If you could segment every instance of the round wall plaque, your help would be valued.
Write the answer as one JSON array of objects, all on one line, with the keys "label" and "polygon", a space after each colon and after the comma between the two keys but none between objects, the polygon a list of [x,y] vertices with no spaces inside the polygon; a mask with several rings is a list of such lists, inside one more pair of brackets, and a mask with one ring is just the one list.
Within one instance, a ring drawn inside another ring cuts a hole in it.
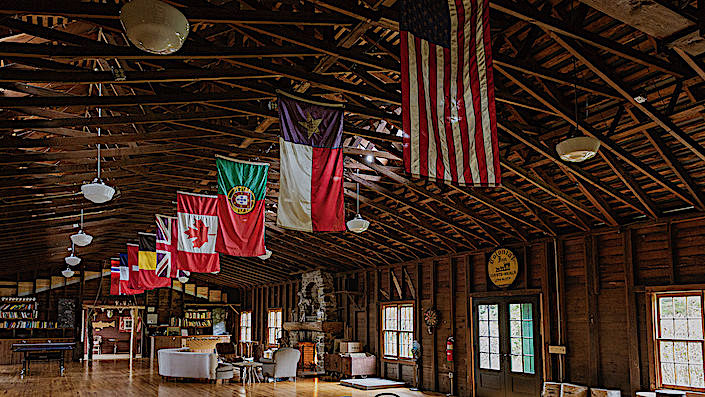
[{"label": "round wall plaque", "polygon": [[510,286],[516,279],[518,272],[518,260],[514,253],[509,248],[499,248],[492,253],[488,262],[488,274],[492,283],[498,287],[502,288]]}]

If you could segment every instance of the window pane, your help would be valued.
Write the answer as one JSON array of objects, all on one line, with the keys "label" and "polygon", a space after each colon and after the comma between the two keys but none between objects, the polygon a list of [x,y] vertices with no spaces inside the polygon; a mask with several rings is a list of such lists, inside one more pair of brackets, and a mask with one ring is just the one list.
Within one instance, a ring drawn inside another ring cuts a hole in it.
[{"label": "window pane", "polygon": [[511,370],[514,372],[523,372],[523,363],[522,356],[520,355],[512,355],[511,358]]},{"label": "window pane", "polygon": [[490,363],[489,354],[487,353],[480,353],[480,368],[483,369],[490,369]]},{"label": "window pane", "polygon": [[670,297],[661,297],[663,298],[659,298],[660,318],[662,319],[669,318],[673,318],[673,299]]},{"label": "window pane", "polygon": [[491,337],[490,340],[490,352],[493,353],[499,353],[499,338]]},{"label": "window pane", "polygon": [[663,341],[661,342],[660,343],[660,361],[670,363],[674,362],[673,342],[667,341]]},{"label": "window pane", "polygon": [[661,368],[662,383],[668,385],[675,385],[675,369],[674,364],[670,363],[662,363]]},{"label": "window pane", "polygon": [[492,320],[498,320],[498,305],[489,305],[489,319]]},{"label": "window pane", "polygon": [[674,342],[674,361],[677,363],[687,363],[688,361],[688,354],[687,343],[685,342]]},{"label": "window pane", "polygon": [[510,336],[513,337],[521,337],[522,333],[521,325],[522,321],[510,321]]},{"label": "window pane", "polygon": [[488,310],[487,305],[479,305],[478,308],[478,312],[479,320],[488,320]]},{"label": "window pane", "polygon": [[661,337],[664,338],[673,338],[674,336],[674,320],[670,319],[663,319],[660,321],[661,329]]},{"label": "window pane", "polygon": [[674,313],[674,317],[677,318],[683,318],[687,317],[686,312],[687,314],[686,307],[686,297],[674,297],[673,299]]},{"label": "window pane", "polygon": [[510,304],[509,307],[510,316],[510,320],[520,320],[521,318],[521,305],[517,304]]},{"label": "window pane", "polygon": [[524,338],[523,341],[523,353],[526,355],[534,355],[533,342],[533,338]]},{"label": "window pane", "polygon": [[522,319],[525,320],[532,320],[532,305],[528,303],[524,304],[522,304]]},{"label": "window pane", "polygon": [[500,363],[499,354],[491,353],[490,356],[490,369],[497,370],[501,369],[500,368]]},{"label": "window pane", "polygon": [[489,337],[488,337],[483,336],[479,337],[479,351],[482,353],[489,353]]},{"label": "window pane", "polygon": [[489,336],[489,321],[482,321],[482,319],[479,323],[479,335],[482,336]]},{"label": "window pane", "polygon": [[675,364],[676,385],[681,386],[689,386],[689,372],[687,364]]},{"label": "window pane", "polygon": [[690,376],[691,386],[701,388],[705,387],[705,382],[703,374],[703,365],[689,365],[689,372]]},{"label": "window pane", "polygon": [[399,357],[408,358],[412,358],[411,348],[412,350],[412,341],[413,337],[411,332],[404,332],[400,334],[400,338]]},{"label": "window pane", "polygon": [[530,321],[523,321],[522,334],[525,337],[533,337],[533,323]]},{"label": "window pane", "polygon": [[401,308],[401,319],[400,330],[405,331],[413,331],[413,307],[409,306],[405,306]]},{"label": "window pane", "polygon": [[688,337],[688,323],[686,319],[678,319],[678,318],[674,320],[674,337],[678,339],[687,339]]},{"label": "window pane", "polygon": [[533,374],[534,372],[534,367],[533,362],[534,364],[533,357],[531,356],[524,356],[523,362],[524,366],[524,372],[527,373]]},{"label": "window pane", "polygon": [[701,296],[687,296],[687,316],[690,318],[702,318],[701,303]]},{"label": "window pane", "polygon": [[513,355],[521,355],[522,353],[522,339],[520,338],[511,338],[510,346],[510,353]]},{"label": "window pane", "polygon": [[702,320],[699,318],[691,318],[687,320],[688,322],[688,339],[703,339],[702,324]]},{"label": "window pane", "polygon": [[490,320],[490,336],[493,336],[498,337],[499,335],[499,327],[498,320],[494,319],[496,320]]},{"label": "window pane", "polygon": [[690,342],[688,345],[688,352],[689,364],[703,364],[702,347],[701,343],[694,342]]}]

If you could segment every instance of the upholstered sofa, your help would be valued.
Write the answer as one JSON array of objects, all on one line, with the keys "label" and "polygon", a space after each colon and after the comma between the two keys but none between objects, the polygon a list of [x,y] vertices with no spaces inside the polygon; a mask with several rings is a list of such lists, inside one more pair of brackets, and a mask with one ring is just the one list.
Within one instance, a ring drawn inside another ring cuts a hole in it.
[{"label": "upholstered sofa", "polygon": [[162,349],[158,351],[158,358],[159,374],[166,377],[183,378],[216,379],[216,370],[218,366],[217,354],[213,352],[192,352],[185,348],[174,348],[170,349]]},{"label": "upholstered sofa", "polygon": [[263,365],[262,370],[264,376],[275,380],[283,378],[296,378],[297,374],[297,368],[300,357],[300,351],[292,348],[281,348],[274,352],[272,360],[262,359],[261,361]]}]

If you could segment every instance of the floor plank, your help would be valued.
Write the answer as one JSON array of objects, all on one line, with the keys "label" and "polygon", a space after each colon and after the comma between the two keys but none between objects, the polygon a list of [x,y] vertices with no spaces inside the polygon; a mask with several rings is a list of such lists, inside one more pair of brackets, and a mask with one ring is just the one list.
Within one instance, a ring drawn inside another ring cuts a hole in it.
[{"label": "floor plank", "polygon": [[64,377],[58,377],[58,363],[32,363],[31,373],[22,380],[19,376],[21,365],[0,365],[0,396],[34,397],[45,396],[59,397],[68,396],[92,397],[171,396],[246,396],[250,397],[293,396],[346,396],[363,397],[374,396],[382,392],[390,392],[402,397],[415,397],[427,395],[419,392],[412,392],[405,388],[389,389],[382,391],[363,391],[342,386],[335,382],[320,381],[316,379],[300,379],[296,382],[265,383],[244,387],[238,383],[224,384],[214,384],[194,381],[188,382],[165,381],[159,376],[156,364],[150,365],[149,359],[136,359],[131,370],[128,360],[106,360],[96,361],[90,364],[74,362],[68,363]]}]

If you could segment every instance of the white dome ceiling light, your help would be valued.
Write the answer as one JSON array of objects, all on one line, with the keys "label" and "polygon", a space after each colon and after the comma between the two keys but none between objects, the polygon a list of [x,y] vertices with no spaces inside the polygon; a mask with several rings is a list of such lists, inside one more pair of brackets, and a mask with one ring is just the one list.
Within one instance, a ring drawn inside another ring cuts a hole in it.
[{"label": "white dome ceiling light", "polygon": [[[103,183],[101,179],[101,154],[100,143],[97,146],[97,177],[90,183],[82,185],[81,190],[85,198],[94,203],[100,204],[111,200],[115,192],[115,189]],[[102,96],[102,83],[98,83],[98,90],[99,96]],[[101,127],[99,125],[96,132],[99,138],[101,135]],[[101,117],[102,113],[102,109],[98,107],[98,117]]]},{"label": "white dome ceiling light", "polygon": [[65,263],[70,266],[75,266],[81,263],[81,258],[75,255],[75,246],[73,242],[72,243],[72,247],[68,249],[72,252],[71,253],[70,255],[64,258],[65,259]]},{"label": "white dome ceiling light", "polygon": [[120,12],[120,19],[129,41],[143,51],[155,54],[164,55],[173,53],[179,50],[187,38],[190,28],[188,20],[177,8],[158,0],[133,0],[123,6]]},{"label": "white dome ceiling light", "polygon": [[189,277],[185,276],[179,276],[177,280],[183,284],[187,283],[189,281]]},{"label": "white dome ceiling light", "polygon": [[81,213],[81,220],[80,229],[77,233],[70,236],[71,241],[77,246],[82,247],[89,245],[92,241],[93,237],[91,235],[87,234],[83,231],[84,215],[84,211],[82,208]]},{"label": "white dome ceiling light", "polygon": [[356,214],[354,218],[350,220],[346,223],[348,230],[355,233],[361,233],[367,230],[370,224],[370,222],[362,218],[359,212],[359,183],[357,183],[356,190]]},{"label": "white dome ceiling light", "polygon": [[75,273],[74,271],[67,267],[67,268],[62,271],[61,273],[65,278],[69,278],[72,277]]},{"label": "white dome ceiling light", "polygon": [[575,162],[577,163],[585,161],[595,156],[599,150],[600,144],[599,140],[592,137],[583,136],[581,137],[573,137],[565,139],[556,145],[556,150],[561,159],[568,162]]},{"label": "white dome ceiling light", "polygon": [[258,256],[258,258],[262,260],[266,260],[270,258],[273,252],[265,247],[265,254]]}]

